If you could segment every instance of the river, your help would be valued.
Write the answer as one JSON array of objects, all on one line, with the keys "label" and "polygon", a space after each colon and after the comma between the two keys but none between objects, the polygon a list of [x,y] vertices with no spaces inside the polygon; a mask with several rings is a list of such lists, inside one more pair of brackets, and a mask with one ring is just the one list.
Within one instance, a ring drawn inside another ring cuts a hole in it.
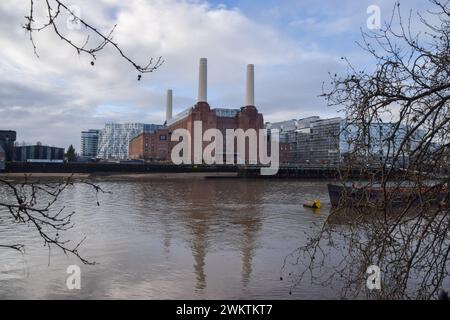
[{"label": "river", "polygon": [[[288,180],[194,179],[154,179],[146,181],[103,181],[98,184],[111,193],[99,194],[99,207],[91,186],[77,184],[60,199],[68,211],[76,211],[73,220],[76,226],[65,236],[75,241],[87,237],[80,250],[80,254],[97,264],[85,265],[53,248],[50,253],[41,240],[31,228],[0,222],[0,239],[2,243],[24,243],[27,251],[23,255],[12,250],[0,249],[0,299],[9,299],[187,299],[281,299],[336,298],[335,293],[330,288],[308,285],[294,288],[290,294],[292,282],[288,279],[279,280],[284,258],[298,247],[305,244],[307,235],[316,230],[328,215],[330,208],[325,182],[311,182]],[[74,264],[81,267],[81,289],[69,290],[66,285],[67,267]],[[324,205],[319,211],[302,207],[303,200],[317,197]]]}]

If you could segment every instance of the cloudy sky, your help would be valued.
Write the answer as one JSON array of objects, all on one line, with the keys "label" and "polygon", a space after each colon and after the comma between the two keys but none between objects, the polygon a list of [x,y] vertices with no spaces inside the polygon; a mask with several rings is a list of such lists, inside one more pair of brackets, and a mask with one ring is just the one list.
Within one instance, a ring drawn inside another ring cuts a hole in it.
[{"label": "cloudy sky", "polygon": [[[372,4],[380,7],[382,20],[389,19],[395,1],[352,0],[284,0],[280,1],[234,0],[225,1],[151,0],[68,0],[64,2],[80,10],[81,17],[104,32],[117,23],[114,39],[132,59],[143,65],[150,57],[162,56],[166,63],[154,73],[145,75],[141,81],[137,82],[137,72],[111,48],[107,48],[98,55],[95,66],[91,66],[89,57],[78,54],[64,43],[50,29],[34,34],[39,58],[35,56],[27,34],[22,27],[29,10],[29,0],[1,0],[0,6],[0,128],[17,130],[19,142],[37,142],[65,147],[73,143],[78,150],[80,143],[80,131],[92,128],[102,128],[105,122],[133,122],[160,123],[164,121],[165,92],[170,87],[174,92],[174,114],[196,103],[199,57],[208,57],[208,99],[212,107],[240,107],[245,99],[245,64],[254,63],[256,71],[256,104],[267,122],[317,115],[324,117],[337,115],[337,110],[328,108],[319,96],[322,90],[322,82],[328,79],[327,73],[345,73],[346,68],[340,57],[345,56],[361,69],[370,68],[373,61],[354,44],[360,37],[361,29],[367,31],[367,8]],[[62,32],[78,43],[83,43],[86,31],[67,28],[67,16],[62,16],[60,23]],[[401,2],[405,12],[411,8],[421,11],[428,6],[427,0],[410,0]],[[36,0],[36,23],[46,17],[40,0]]]}]

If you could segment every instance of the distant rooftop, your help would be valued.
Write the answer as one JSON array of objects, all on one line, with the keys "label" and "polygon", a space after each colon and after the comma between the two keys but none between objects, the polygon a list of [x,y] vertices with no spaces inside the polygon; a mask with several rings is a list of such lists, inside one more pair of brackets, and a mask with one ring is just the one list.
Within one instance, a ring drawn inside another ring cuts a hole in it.
[{"label": "distant rooftop", "polygon": [[235,117],[239,111],[239,109],[221,108],[217,108],[212,110],[215,112],[216,116],[221,117]]},{"label": "distant rooftop", "polygon": [[[125,129],[129,130],[132,129],[136,129],[144,131],[142,132],[152,133],[157,129],[163,128],[164,126],[165,125],[153,124],[147,124],[138,122],[120,123],[111,122],[107,122],[105,125],[104,129],[100,130],[104,132],[105,129],[116,129],[118,130]],[[90,131],[86,131],[84,132],[88,132]]]},{"label": "distant rooftop", "polygon": [[[239,109],[223,108],[216,108],[211,111],[215,112],[216,116],[221,117],[235,117],[240,110]],[[169,126],[187,117],[192,109],[194,107],[190,107],[181,112],[174,116],[169,120],[167,122],[167,126]]]},{"label": "distant rooftop", "polygon": [[192,109],[192,107],[188,108],[174,116],[169,120],[167,121],[166,125],[169,126],[183,119],[189,115],[189,113]]},{"label": "distant rooftop", "polygon": [[152,124],[144,124],[144,132],[149,133],[154,133],[157,129],[161,129],[164,128],[164,125]]},{"label": "distant rooftop", "polygon": [[282,131],[290,131],[302,129],[311,127],[317,125],[325,125],[335,123],[343,120],[338,117],[332,118],[322,119],[318,116],[312,116],[306,118],[298,119],[294,119],[278,122],[271,123],[269,122],[265,124],[267,129],[278,129]]}]

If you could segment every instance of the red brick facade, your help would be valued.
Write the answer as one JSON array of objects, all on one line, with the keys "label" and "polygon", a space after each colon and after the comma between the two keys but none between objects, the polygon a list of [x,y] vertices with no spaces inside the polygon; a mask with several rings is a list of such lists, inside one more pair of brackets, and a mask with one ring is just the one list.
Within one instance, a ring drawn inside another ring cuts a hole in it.
[{"label": "red brick facade", "polygon": [[[129,153],[131,159],[143,159],[147,160],[151,159],[166,160],[170,160],[171,148],[179,142],[170,142],[171,133],[175,130],[182,128],[188,130],[192,138],[192,145],[195,138],[194,133],[194,121],[202,121],[202,132],[215,127],[221,131],[225,141],[226,129],[242,129],[245,131],[249,129],[255,129],[258,133],[263,127],[263,117],[254,106],[247,106],[237,110],[235,116],[218,116],[216,112],[210,108],[209,104],[205,102],[199,102],[192,108],[186,116],[173,123],[169,123],[167,129],[160,129],[151,134],[147,133],[142,134],[131,141],[130,142]],[[248,141],[246,144],[246,163],[248,160]],[[210,142],[203,142],[204,149]],[[164,140],[159,139],[164,135],[168,138]]]},{"label": "red brick facade", "polygon": [[279,163],[282,164],[288,164],[289,162],[289,158],[290,150],[291,146],[288,143],[284,142],[280,142],[279,145]]},{"label": "red brick facade", "polygon": [[156,160],[165,161],[170,159],[170,140],[169,131],[166,129],[158,129],[153,133],[143,133],[131,140],[129,144],[129,155],[130,159],[135,159]]}]

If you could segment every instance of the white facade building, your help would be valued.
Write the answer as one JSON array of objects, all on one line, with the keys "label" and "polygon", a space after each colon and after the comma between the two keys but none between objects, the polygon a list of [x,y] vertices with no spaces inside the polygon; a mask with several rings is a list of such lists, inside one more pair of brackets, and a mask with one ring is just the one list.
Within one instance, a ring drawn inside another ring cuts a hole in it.
[{"label": "white facade building", "polygon": [[122,124],[116,123],[106,123],[104,129],[100,132],[98,145],[97,156],[98,158],[108,160],[124,160],[129,158],[129,141],[144,132],[152,132],[159,128],[163,127],[162,125],[135,123],[126,123]]}]

